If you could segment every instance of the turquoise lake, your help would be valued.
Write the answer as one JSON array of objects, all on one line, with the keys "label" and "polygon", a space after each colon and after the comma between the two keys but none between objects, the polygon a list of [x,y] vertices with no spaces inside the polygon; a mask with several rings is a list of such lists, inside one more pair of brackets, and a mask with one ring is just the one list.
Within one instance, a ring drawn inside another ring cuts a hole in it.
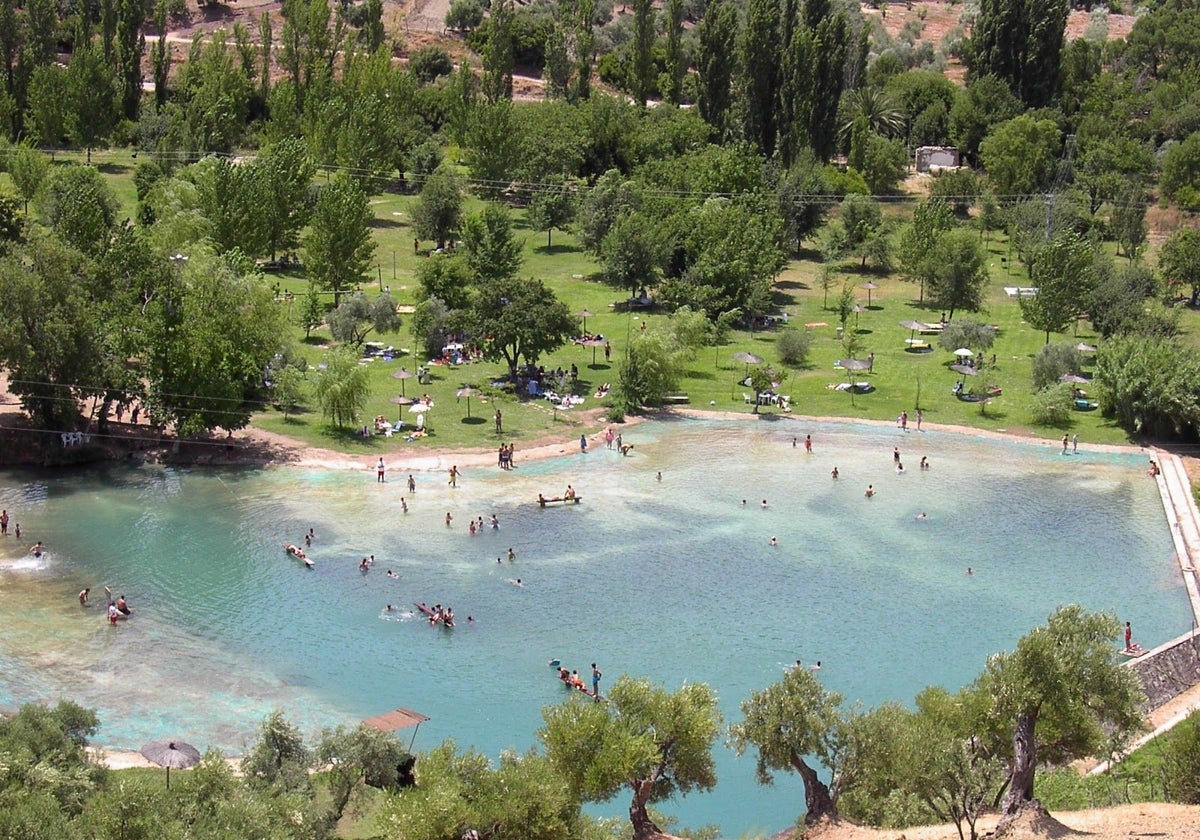
[{"label": "turquoise lake", "polygon": [[[1006,648],[1063,602],[1117,613],[1147,648],[1187,631],[1192,621],[1157,489],[1138,450],[1062,455],[1057,445],[990,440],[957,433],[803,421],[678,420],[625,428],[629,458],[603,448],[530,463],[517,456],[518,469],[469,468],[453,490],[442,473],[415,473],[417,492],[406,492],[401,452],[389,457],[389,483],[378,484],[366,458],[360,471],[288,467],[236,470],[120,466],[39,474],[0,472],[0,503],[23,528],[22,545],[10,536],[0,547],[0,706],[68,697],[100,711],[100,743],[123,749],[168,736],[240,754],[269,710],[280,708],[308,734],[405,705],[430,715],[415,740],[418,751],[450,738],[490,755],[534,745],[542,707],[567,695],[546,663],[556,657],[582,674],[594,660],[604,672],[602,691],[621,674],[645,676],[674,689],[686,681],[705,681],[717,690],[728,723],[749,694],[779,678],[788,663],[822,661],[821,680],[854,702],[908,701],[928,683],[956,688],[979,674],[989,653]],[[718,787],[662,805],[685,828],[717,823],[727,837],[786,828],[804,808],[800,780],[787,774],[765,789],[755,784],[752,755],[739,759],[718,742]],[[461,624],[451,632],[403,616],[416,600],[452,605]],[[135,618],[111,628],[102,617],[104,584],[129,599]],[[311,572],[280,550],[311,527],[316,531]],[[559,495],[569,482],[584,499],[579,506],[538,509],[536,494]],[[467,520],[494,514],[501,528],[469,537]],[[50,550],[41,562],[24,553],[39,538]],[[74,595],[92,586],[93,605],[82,609]],[[625,814],[624,793],[601,812]],[[892,447],[899,446],[907,472],[894,471]],[[378,563],[364,575],[357,562],[369,553]]]}]

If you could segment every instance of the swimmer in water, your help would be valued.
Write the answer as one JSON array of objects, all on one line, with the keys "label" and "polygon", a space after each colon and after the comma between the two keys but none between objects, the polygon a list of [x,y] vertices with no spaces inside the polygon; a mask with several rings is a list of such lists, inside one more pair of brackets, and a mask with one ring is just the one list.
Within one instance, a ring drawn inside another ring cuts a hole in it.
[{"label": "swimmer in water", "polygon": [[865,497],[870,498],[874,496],[875,492],[872,485],[868,485],[868,487],[865,492]]},{"label": "swimmer in water", "polygon": [[388,578],[397,579],[400,577],[395,573],[392,570],[388,569],[386,575]]},{"label": "swimmer in water", "polygon": [[765,509],[768,507],[768,503],[766,499],[761,500],[761,508]]},{"label": "swimmer in water", "polygon": [[391,612],[393,611],[393,607],[391,604],[387,604],[385,608],[385,612]]},{"label": "swimmer in water", "polygon": [[509,562],[513,562],[516,558],[516,554],[511,546],[508,550],[508,558]]},{"label": "swimmer in water", "polygon": [[810,671],[817,671],[821,670],[822,665],[819,659],[814,665],[810,666]]},{"label": "swimmer in water", "polygon": [[969,566],[966,572],[967,576],[972,576],[973,574],[973,569]]},{"label": "swimmer in water", "polygon": [[451,527],[452,522],[453,518],[451,513],[447,512],[445,516],[445,523],[447,527]]},{"label": "swimmer in water", "polygon": [[831,478],[835,480],[839,478],[839,469],[835,466],[831,472]]},{"label": "swimmer in water", "polygon": [[90,592],[90,588],[85,588],[81,590],[78,596],[79,603],[84,606],[87,606],[88,604]]},{"label": "swimmer in water", "polygon": [[43,541],[39,541],[32,546],[31,545],[30,551],[35,558],[39,558],[43,555],[44,551],[44,546],[42,542]]},{"label": "swimmer in water", "polygon": [[747,505],[747,501],[746,499],[742,499],[741,502],[741,506],[745,507]]},{"label": "swimmer in water", "polygon": [[917,521],[922,521],[926,520],[927,516],[927,515],[924,511],[916,516]]},{"label": "swimmer in water", "polygon": [[517,578],[518,579],[510,579],[506,581],[515,586],[519,587],[523,587],[523,583],[521,579]]},{"label": "swimmer in water", "polygon": [[656,475],[656,480],[659,482],[663,481],[662,480],[662,474],[660,470]]},{"label": "swimmer in water", "polygon": [[491,528],[496,531],[499,527],[499,523],[498,518],[494,513],[491,517],[490,522]]},{"label": "swimmer in water", "polygon": [[778,545],[777,537],[773,536],[772,536],[769,541],[769,545],[773,547]]}]

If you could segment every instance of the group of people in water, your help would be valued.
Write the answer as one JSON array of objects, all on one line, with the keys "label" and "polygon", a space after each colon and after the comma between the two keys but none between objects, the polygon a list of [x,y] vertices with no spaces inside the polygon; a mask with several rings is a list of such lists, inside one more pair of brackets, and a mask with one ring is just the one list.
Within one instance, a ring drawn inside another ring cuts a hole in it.
[{"label": "group of people in water", "polygon": [[602,674],[596,663],[591,663],[591,690],[586,686],[583,679],[576,670],[569,670],[556,660],[552,660],[551,664],[557,668],[558,677],[563,684],[569,688],[580,691],[595,699],[596,703],[600,701],[599,686]]},{"label": "group of people in water", "polygon": [[[116,625],[118,621],[128,618],[133,614],[123,593],[114,599],[109,587],[104,586],[107,604],[106,616],[110,625]],[[86,587],[79,592],[77,597],[80,605],[85,607],[90,606],[90,587]]]}]

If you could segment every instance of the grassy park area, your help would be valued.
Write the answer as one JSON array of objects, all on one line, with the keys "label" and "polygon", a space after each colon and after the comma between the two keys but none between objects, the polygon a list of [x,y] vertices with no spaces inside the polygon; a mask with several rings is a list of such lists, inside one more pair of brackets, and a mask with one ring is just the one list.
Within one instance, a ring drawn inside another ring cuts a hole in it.
[{"label": "grassy park area", "polygon": [[[915,336],[901,321],[939,322],[941,310],[918,303],[918,288],[893,274],[859,271],[854,258],[838,265],[834,285],[826,291],[818,283],[816,254],[790,261],[773,286],[777,316],[787,312],[788,326],[809,331],[813,339],[807,365],[789,370],[781,364],[775,346],[782,324],[762,331],[731,330],[724,344],[699,349],[678,387],[692,408],[749,414],[755,409],[743,384],[748,368],[733,355],[749,352],[788,374],[777,390],[791,397],[791,414],[885,421],[922,408],[924,421],[1057,439],[1065,433],[1079,436],[1081,443],[1127,443],[1127,434],[1096,411],[1075,411],[1065,427],[1033,426],[1031,364],[1046,336],[1024,325],[1018,300],[1005,294],[1004,287],[1029,285],[1025,269],[1017,262],[1003,233],[990,233],[986,242],[991,279],[983,312],[955,314],[997,326],[998,334],[981,373],[967,380],[967,388],[996,387],[1000,395],[985,402],[961,402],[950,390],[962,376],[948,368],[957,360],[949,350],[937,347],[937,335]],[[372,393],[363,421],[381,414],[392,421],[403,416],[409,429],[415,417],[391,402],[394,397],[430,395],[435,406],[426,419],[431,434],[421,441],[405,442],[402,437],[365,439],[333,430],[315,410],[305,408],[287,418],[273,409],[254,416],[253,425],[319,446],[366,454],[424,447],[443,449],[494,447],[500,442],[572,436],[603,427],[604,417],[591,410],[604,406],[593,394],[604,383],[616,384],[619,364],[630,336],[669,317],[662,309],[627,310],[622,302],[628,293],[600,282],[598,263],[570,232],[554,231],[549,247],[544,233],[530,229],[523,209],[512,211],[525,258],[518,276],[540,278],[577,314],[588,310],[587,331],[602,334],[612,344],[612,359],[606,363],[603,351],[570,344],[539,360],[548,368],[578,366],[578,393],[586,397],[584,405],[568,411],[556,410],[547,400],[521,400],[491,384],[505,375],[504,365],[485,361],[455,366],[433,365],[430,385],[391,377],[403,367],[411,372],[426,362],[406,324],[395,334],[369,335],[366,340],[397,348],[391,362],[378,359],[368,364]],[[410,213],[416,196],[387,193],[373,196],[376,279],[362,290],[372,296],[388,288],[404,312],[411,312],[418,291],[414,273],[432,245],[422,241],[416,254]],[[279,286],[278,305],[286,308],[302,353],[311,365],[318,365],[332,342],[327,327],[317,328],[307,340],[297,321],[309,284],[301,271],[268,274],[268,282]],[[834,366],[847,353],[838,333],[837,301],[844,283],[851,286],[862,309],[850,317],[845,329],[859,337],[858,359],[874,353],[873,370],[852,374]],[[137,162],[125,151],[92,154],[131,217],[137,208],[132,176]],[[1077,330],[1051,339],[1095,344],[1099,338],[1082,319]],[[874,389],[860,394],[833,389],[838,383],[869,382]],[[504,413],[504,433],[496,435],[491,419],[497,407]],[[1185,332],[1194,336],[1196,315],[1188,311],[1181,322]],[[478,389],[469,405],[455,393],[467,386]],[[907,339],[926,338],[930,348],[914,352]],[[777,406],[763,406],[760,414],[781,414]],[[481,206],[472,198],[465,209],[469,212]]]}]

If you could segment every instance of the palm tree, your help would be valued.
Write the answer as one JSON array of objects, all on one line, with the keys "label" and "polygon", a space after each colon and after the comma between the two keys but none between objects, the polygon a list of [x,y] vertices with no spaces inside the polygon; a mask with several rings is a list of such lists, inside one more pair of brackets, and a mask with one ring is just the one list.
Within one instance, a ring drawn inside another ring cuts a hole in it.
[{"label": "palm tree", "polygon": [[843,121],[840,127],[840,136],[844,139],[849,136],[856,121],[861,117],[865,119],[868,129],[882,136],[888,137],[902,135],[905,129],[906,119],[904,114],[889,95],[879,88],[863,87],[849,92],[846,96]]}]

